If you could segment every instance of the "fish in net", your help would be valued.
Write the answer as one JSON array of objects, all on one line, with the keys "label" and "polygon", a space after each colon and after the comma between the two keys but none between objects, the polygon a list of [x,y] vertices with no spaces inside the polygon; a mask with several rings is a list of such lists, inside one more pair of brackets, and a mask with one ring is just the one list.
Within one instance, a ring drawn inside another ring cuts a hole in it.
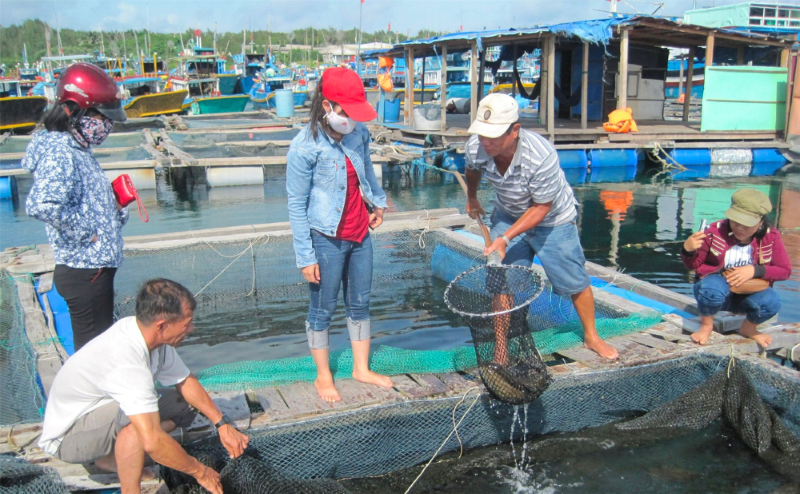
[{"label": "fish in net", "polygon": [[470,329],[476,354],[479,371],[484,384],[494,397],[509,404],[522,404],[536,400],[548,387],[551,378],[535,344],[532,331],[527,322],[529,304],[541,294],[544,287],[544,280],[537,272],[527,267],[491,263],[472,268],[456,277],[446,288],[444,298],[448,308],[463,317]]},{"label": "fish in net", "polygon": [[[333,479],[302,479],[292,478],[281,473],[260,457],[256,451],[248,451],[238,458],[230,460],[225,464],[219,449],[214,452],[199,453],[196,457],[202,464],[219,471],[224,493],[229,494],[346,494],[350,492]],[[168,468],[164,477],[173,494],[207,494],[207,490],[198,485],[192,477]]]}]

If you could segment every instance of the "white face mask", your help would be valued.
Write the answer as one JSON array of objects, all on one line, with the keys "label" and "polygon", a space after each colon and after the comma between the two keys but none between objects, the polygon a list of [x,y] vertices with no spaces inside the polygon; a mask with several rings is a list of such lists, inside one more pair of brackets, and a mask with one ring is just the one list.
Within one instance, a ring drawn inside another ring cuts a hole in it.
[{"label": "white face mask", "polygon": [[342,117],[332,110],[326,114],[326,118],[331,128],[335,131],[342,134],[348,134],[353,132],[355,127],[356,123],[351,117]]}]

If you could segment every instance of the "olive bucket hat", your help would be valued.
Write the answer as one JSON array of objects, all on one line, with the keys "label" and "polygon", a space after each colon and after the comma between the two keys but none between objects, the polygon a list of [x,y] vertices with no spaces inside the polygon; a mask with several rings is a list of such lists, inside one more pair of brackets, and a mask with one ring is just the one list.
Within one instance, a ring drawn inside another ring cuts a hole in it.
[{"label": "olive bucket hat", "polygon": [[754,189],[746,188],[735,191],[731,198],[731,207],[725,212],[725,216],[729,219],[748,227],[756,226],[763,218],[767,214],[771,212],[772,206],[768,196],[762,192]]}]

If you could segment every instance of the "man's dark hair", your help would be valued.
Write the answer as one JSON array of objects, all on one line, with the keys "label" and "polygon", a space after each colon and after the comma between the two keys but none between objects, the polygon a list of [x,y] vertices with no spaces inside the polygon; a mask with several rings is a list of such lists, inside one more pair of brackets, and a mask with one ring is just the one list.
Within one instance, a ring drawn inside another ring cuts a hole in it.
[{"label": "man's dark hair", "polygon": [[136,300],[135,314],[138,321],[146,325],[152,324],[162,317],[170,323],[184,318],[184,304],[189,310],[194,311],[196,304],[195,298],[188,289],[176,282],[166,279],[160,278],[147,281],[138,292]]}]

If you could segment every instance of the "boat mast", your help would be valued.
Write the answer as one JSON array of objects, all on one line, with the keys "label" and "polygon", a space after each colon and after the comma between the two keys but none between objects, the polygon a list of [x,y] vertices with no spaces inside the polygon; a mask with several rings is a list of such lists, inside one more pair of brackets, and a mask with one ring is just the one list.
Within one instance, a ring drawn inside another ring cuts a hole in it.
[{"label": "boat mast", "polygon": [[357,53],[356,62],[357,72],[359,76],[361,76],[359,58],[360,60],[360,52],[362,37],[362,12],[363,8],[364,0],[361,0],[360,4],[359,15],[359,29],[357,49]]},{"label": "boat mast", "polygon": [[127,48],[126,44],[125,31],[122,31],[123,43],[123,49],[125,64],[125,70],[123,74],[124,78],[127,74],[127,63],[128,59],[127,54]]},{"label": "boat mast", "polygon": [[[140,52],[138,42],[138,36],[135,30],[133,30],[133,32],[135,39],[136,53],[136,57],[139,58],[140,56]],[[143,69],[143,68],[140,64],[140,74]]]},{"label": "boat mast", "polygon": [[45,34],[46,48],[47,58],[51,57],[51,29],[49,25],[45,24]]},{"label": "boat mast", "polygon": [[101,37],[101,55],[104,56],[105,56],[104,42],[103,32],[102,30],[100,31]]}]

